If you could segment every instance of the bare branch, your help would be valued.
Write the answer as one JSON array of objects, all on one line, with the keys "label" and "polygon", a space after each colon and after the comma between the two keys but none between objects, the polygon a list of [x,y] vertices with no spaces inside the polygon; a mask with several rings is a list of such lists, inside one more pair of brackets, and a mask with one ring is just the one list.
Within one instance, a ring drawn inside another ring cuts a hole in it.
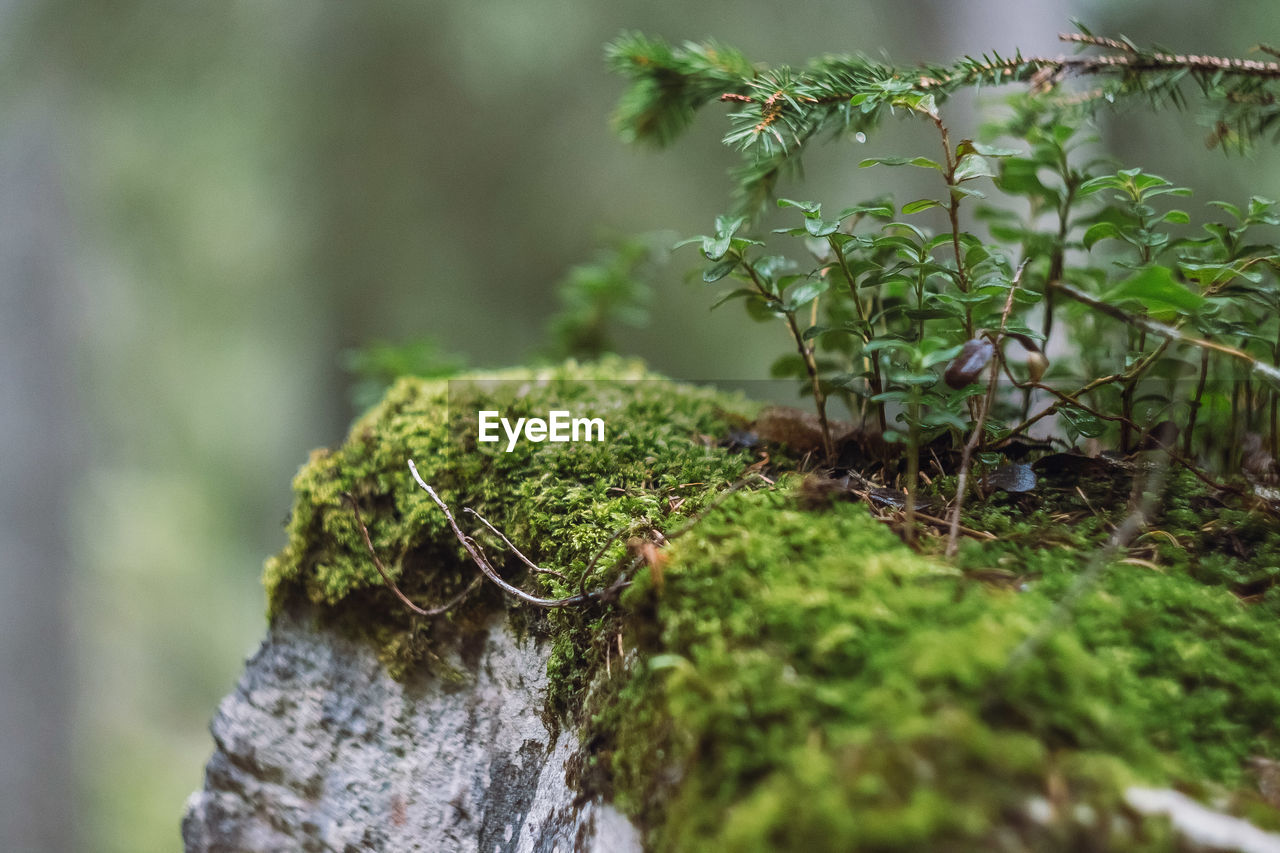
[{"label": "bare branch", "polygon": [[460,593],[448,602],[436,608],[425,609],[417,605],[404,594],[392,580],[378,557],[369,532],[361,517],[357,501],[351,493],[345,492],[341,494],[351,505],[357,524],[360,529],[370,557],[385,584],[400,600],[411,611],[423,616],[432,617],[444,614],[466,598],[478,585],[479,577],[471,583]]},{"label": "bare branch", "polygon": [[493,533],[500,538],[503,542],[528,568],[536,573],[549,574],[567,582],[568,578],[558,571],[541,567],[534,563],[528,558],[500,531],[473,509],[465,507],[464,512],[470,513],[483,524]]},{"label": "bare branch", "polygon": [[620,578],[608,587],[581,594],[555,599],[542,598],[531,594],[505,581],[496,571],[474,541],[460,529],[450,509],[430,485],[422,479],[413,460],[408,460],[408,466],[415,481],[432,499],[441,510],[454,534],[483,575],[505,592],[526,603],[548,609],[553,609],[581,605],[611,597],[630,585],[630,581]]}]

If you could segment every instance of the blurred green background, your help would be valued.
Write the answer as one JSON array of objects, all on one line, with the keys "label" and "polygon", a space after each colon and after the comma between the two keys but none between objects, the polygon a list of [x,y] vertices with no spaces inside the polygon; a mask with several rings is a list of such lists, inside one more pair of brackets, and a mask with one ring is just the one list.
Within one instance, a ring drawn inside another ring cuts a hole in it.
[{"label": "blurred green background", "polygon": [[[601,46],[625,28],[682,40],[715,36],[760,61],[798,63],[817,53],[859,51],[907,63],[993,50],[1054,54],[1074,15],[1096,30],[1192,52],[1241,53],[1262,39],[1280,43],[1280,18],[1271,2],[1077,2],[856,0],[588,3],[581,0],[491,0],[487,2],[84,2],[11,0],[0,5],[5,71],[0,91],[0,425],[4,433],[0,595],[0,850],[174,851],[185,797],[201,785],[209,718],[264,631],[260,562],[282,545],[291,476],[311,448],[339,443],[354,414],[342,353],[377,340],[407,342],[427,337],[477,367],[520,363],[545,346],[556,282],[610,239],[641,232],[701,233],[726,206],[733,155],[718,143],[724,127],[712,112],[670,153],[627,148],[612,135],[607,120],[623,82],[605,73]],[[697,257],[690,249],[656,274],[650,325],[620,336],[621,349],[676,377],[704,380],[763,378],[786,332],[752,327],[733,309],[709,314],[709,293],[684,279]],[[1105,119],[1107,140],[1118,157],[1198,189],[1198,202],[1280,193],[1273,150],[1245,159],[1205,151],[1195,116],[1132,111]],[[910,127],[889,128],[861,148],[815,151],[806,185],[788,194],[843,206],[885,191],[888,170],[857,171],[857,158],[933,148],[934,140]],[[974,132],[963,102],[947,112],[955,136]]]}]

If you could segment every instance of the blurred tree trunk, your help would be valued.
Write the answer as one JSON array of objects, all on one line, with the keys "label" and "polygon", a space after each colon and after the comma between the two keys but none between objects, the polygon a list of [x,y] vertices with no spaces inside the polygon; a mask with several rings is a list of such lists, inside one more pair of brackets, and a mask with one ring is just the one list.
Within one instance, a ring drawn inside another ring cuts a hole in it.
[{"label": "blurred tree trunk", "polygon": [[69,287],[68,222],[57,192],[52,112],[31,102],[6,110],[5,130],[0,140],[0,282],[0,431],[6,445],[0,455],[0,700],[0,849],[11,851],[67,851],[77,849],[75,793],[71,768],[73,680],[72,644],[68,597],[71,578],[67,504],[74,475],[76,417],[70,352],[75,342],[73,306],[65,304],[73,289]]}]

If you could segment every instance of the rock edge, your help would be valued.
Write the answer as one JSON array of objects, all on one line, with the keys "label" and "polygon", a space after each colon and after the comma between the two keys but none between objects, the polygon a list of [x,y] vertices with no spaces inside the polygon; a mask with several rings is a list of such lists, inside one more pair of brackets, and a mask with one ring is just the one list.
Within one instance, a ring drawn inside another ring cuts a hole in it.
[{"label": "rock edge", "polygon": [[389,677],[370,647],[318,626],[313,614],[278,614],[263,645],[250,659],[236,689],[221,702],[211,726],[216,748],[207,766],[205,786],[189,798],[181,828],[186,852],[191,853],[230,851],[469,851],[511,853],[642,850],[639,833],[619,811],[595,799],[580,803],[565,779],[565,765],[580,749],[572,731],[550,732],[542,720],[547,684],[547,645],[534,638],[520,639],[499,615],[450,653],[445,663],[459,675],[457,679],[423,675],[402,684]]}]

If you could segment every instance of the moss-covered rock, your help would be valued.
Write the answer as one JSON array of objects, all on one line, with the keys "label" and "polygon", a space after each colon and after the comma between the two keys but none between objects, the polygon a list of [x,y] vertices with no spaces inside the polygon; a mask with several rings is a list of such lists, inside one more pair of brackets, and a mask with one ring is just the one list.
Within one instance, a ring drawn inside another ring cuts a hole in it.
[{"label": "moss-covered rock", "polygon": [[[668,531],[728,483],[738,478],[750,459],[717,446],[717,439],[743,424],[753,407],[746,400],[664,380],[635,363],[612,359],[592,365],[570,364],[540,371],[508,371],[449,381],[406,378],[393,385],[382,401],[354,424],[347,442],[335,451],[318,450],[294,480],[295,500],[284,551],[267,562],[264,577],[270,615],[277,613],[295,595],[323,607],[328,617],[374,639],[393,671],[431,659],[431,645],[466,627],[471,618],[505,606],[522,616],[528,612],[487,586],[441,620],[416,620],[381,582],[344,494],[353,496],[361,508],[374,545],[392,577],[407,594],[426,608],[452,599],[477,575],[438,509],[414,483],[407,465],[408,459],[455,509],[473,508],[508,536],[526,555],[563,575],[539,574],[529,579],[528,589],[548,597],[574,594],[592,557],[609,543],[587,582],[594,587],[607,582],[626,545],[626,536],[613,537],[618,531],[642,522]],[[478,412],[493,410],[508,418],[544,417],[553,409],[606,421],[605,441],[518,443],[508,452],[506,439],[491,444],[478,442]],[[557,650],[552,666],[579,689],[592,630],[610,610],[547,613],[539,627],[553,632]],[[483,539],[495,564],[520,565],[495,539]]]},{"label": "moss-covered rock", "polygon": [[[1014,652],[1043,626],[1084,562],[1050,551],[1022,568],[1039,579],[1015,590],[990,587],[908,551],[857,504],[841,504],[822,514],[800,512],[786,491],[737,496],[703,520],[695,535],[675,544],[660,596],[642,580],[625,599],[650,654],[600,719],[617,736],[614,760],[624,804],[656,829],[659,849],[1103,849],[1164,848],[1168,840],[1157,826],[1124,820],[1121,792],[1134,783],[1242,787],[1247,757],[1280,749],[1280,634],[1274,608],[1245,605],[1226,590],[1208,588],[1186,574],[1120,566],[1024,661]],[[1048,824],[1035,820],[1037,802],[1050,806]]]},{"label": "moss-covered rock", "polygon": [[[500,609],[553,640],[551,717],[580,727],[586,750],[574,779],[591,793],[605,793],[640,823],[655,850],[1170,849],[1168,825],[1126,808],[1122,793],[1130,784],[1171,785],[1224,800],[1265,824],[1280,824],[1251,788],[1246,773],[1249,756],[1280,757],[1280,595],[1244,602],[1229,586],[1241,573],[1185,564],[1114,566],[1065,615],[1055,609],[1091,556],[1076,543],[1050,550],[1009,542],[965,547],[955,566],[911,551],[858,503],[802,511],[788,477],[774,487],[735,492],[671,544],[660,577],[643,568],[619,602],[545,613],[514,603],[488,585],[443,618],[413,619],[381,582],[341,494],[355,495],[390,573],[424,607],[447,601],[476,575],[436,507],[409,477],[408,458],[455,509],[476,508],[537,562],[563,574],[520,575],[515,559],[499,560],[500,543],[482,539],[487,551],[528,589],[550,597],[575,593],[594,554],[637,519],[669,533],[741,475],[756,458],[716,443],[751,413],[744,401],[653,378],[635,364],[611,362],[506,376],[497,384],[402,380],[355,428],[342,449],[316,455],[300,474],[288,548],[267,565],[266,582],[273,614],[302,596],[376,643],[393,671],[433,664],[432,648]],[[609,429],[604,443],[478,445],[475,414],[483,408],[526,417],[559,408],[605,418]],[[609,546],[586,584],[597,588],[612,579],[624,561],[625,535]],[[1022,582],[988,585],[964,570],[997,564]]]}]

